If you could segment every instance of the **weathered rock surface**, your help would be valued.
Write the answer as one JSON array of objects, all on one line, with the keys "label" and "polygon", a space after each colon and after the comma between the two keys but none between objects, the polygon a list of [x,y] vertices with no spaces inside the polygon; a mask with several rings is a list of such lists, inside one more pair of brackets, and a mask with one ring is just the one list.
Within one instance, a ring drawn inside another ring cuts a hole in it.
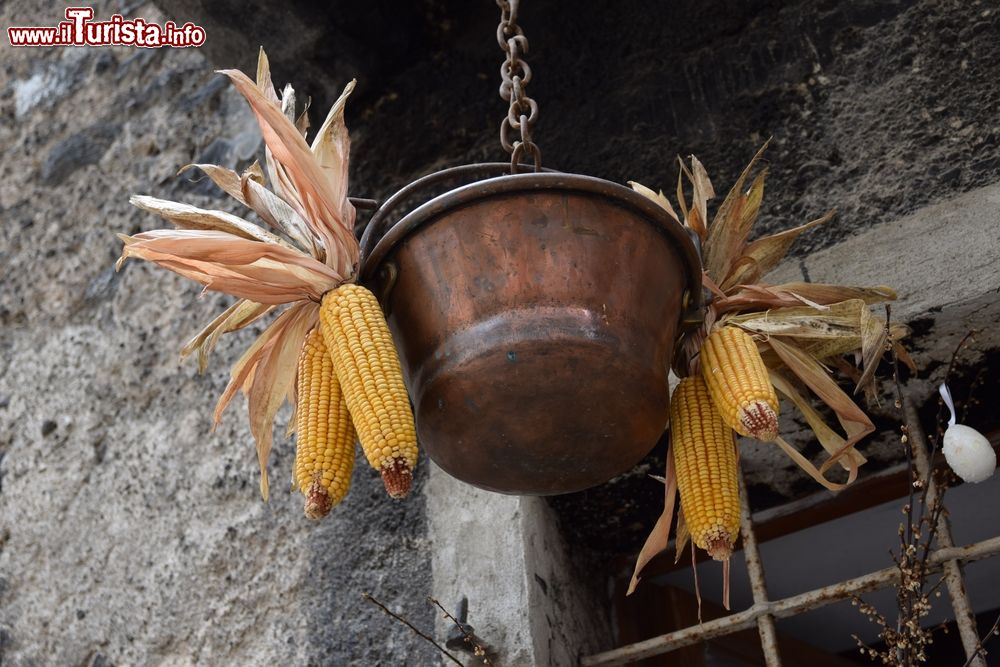
[{"label": "weathered rock surface", "polygon": [[[0,109],[0,276],[0,663],[17,667],[33,665],[393,665],[434,661],[434,650],[360,597],[366,591],[431,630],[435,616],[424,598],[430,591],[430,557],[424,529],[421,473],[414,496],[402,504],[386,498],[376,474],[361,464],[345,504],[322,524],[305,520],[298,495],[287,492],[293,445],[280,437],[271,460],[272,500],[264,505],[257,490],[256,464],[242,400],[235,401],[214,434],[210,409],[228,378],[228,367],[253,338],[248,331],[221,345],[206,374],[198,377],[196,364],[177,360],[180,346],[230,301],[156,268],[133,261],[117,274],[112,267],[121,246],[114,234],[166,226],[127,204],[130,193],[143,193],[237,211],[213,186],[174,175],[181,166],[204,158],[237,167],[253,157],[261,141],[251,112],[196,49],[144,51],[122,48],[16,50],[4,45]],[[34,25],[59,19],[61,3],[12,2],[0,7],[0,25]],[[148,4],[140,12],[150,20],[164,20]],[[110,14],[118,6],[105,2],[96,12]]]}]

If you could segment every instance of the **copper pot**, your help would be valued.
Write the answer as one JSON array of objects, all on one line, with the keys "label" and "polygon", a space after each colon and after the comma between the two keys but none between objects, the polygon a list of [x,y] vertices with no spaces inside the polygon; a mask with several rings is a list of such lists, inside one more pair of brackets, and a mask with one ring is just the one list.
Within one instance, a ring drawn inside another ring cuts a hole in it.
[{"label": "copper pot", "polygon": [[[443,175],[423,179],[390,199],[373,218],[363,238],[362,280],[379,295],[400,354],[407,385],[414,403],[418,438],[432,460],[454,477],[484,489],[514,494],[553,494],[577,491],[603,482],[632,468],[654,445],[667,424],[669,399],[667,376],[680,327],[697,322],[701,314],[700,261],[695,240],[657,205],[621,185],[589,177],[551,172],[500,176],[459,187],[428,201],[383,230],[391,209]],[[496,165],[478,165],[446,171],[443,176],[473,173]]]}]

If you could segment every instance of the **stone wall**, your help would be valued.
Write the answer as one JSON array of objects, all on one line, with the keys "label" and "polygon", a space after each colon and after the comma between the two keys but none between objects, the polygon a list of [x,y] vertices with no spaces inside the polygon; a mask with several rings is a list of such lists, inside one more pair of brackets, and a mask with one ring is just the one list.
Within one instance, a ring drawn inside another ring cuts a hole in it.
[{"label": "stone wall", "polygon": [[[366,591],[431,630],[434,616],[424,597],[430,593],[430,547],[426,541],[421,471],[413,498],[402,504],[387,498],[375,473],[358,465],[352,492],[338,512],[320,524],[305,520],[298,495],[287,492],[293,453],[291,442],[279,438],[271,460],[272,500],[265,505],[258,494],[255,456],[243,399],[236,399],[214,433],[211,429],[212,406],[228,379],[228,367],[254,337],[247,331],[221,344],[206,374],[199,377],[196,362],[178,360],[181,345],[230,302],[166,271],[135,261],[116,274],[113,266],[121,244],[113,234],[164,227],[161,221],[128,205],[129,194],[142,193],[240,212],[210,184],[175,172],[191,161],[243,166],[259,150],[261,138],[247,106],[197,50],[102,48],[15,50],[3,44],[0,140],[0,457],[0,664],[16,666],[397,664],[434,661],[434,650],[360,597]],[[58,19],[64,3],[9,2],[0,8],[2,26],[47,24]],[[148,4],[135,12],[155,22],[165,19]],[[118,3],[99,3],[97,16],[115,12]]]}]

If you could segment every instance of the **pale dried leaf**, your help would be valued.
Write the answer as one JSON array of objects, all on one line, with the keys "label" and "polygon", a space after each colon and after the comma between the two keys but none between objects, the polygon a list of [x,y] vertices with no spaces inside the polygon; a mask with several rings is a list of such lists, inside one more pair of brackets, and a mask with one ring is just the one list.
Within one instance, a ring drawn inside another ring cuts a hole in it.
[{"label": "pale dried leaf", "polygon": [[873,388],[874,375],[885,350],[888,337],[884,320],[873,315],[868,308],[863,308],[860,319],[862,343],[861,348],[863,372],[858,380],[854,392],[854,396],[863,391],[868,391]]},{"label": "pale dried leaf", "polygon": [[[723,281],[729,272],[730,267],[742,253],[742,242],[737,249],[735,239],[741,238],[745,241],[746,235],[738,229],[744,222],[742,211],[749,204],[744,188],[746,180],[759,161],[768,145],[769,139],[758,151],[736,181],[719,208],[708,230],[708,235],[704,243],[705,269],[718,281]],[[762,196],[763,180],[760,180],[760,193]]]},{"label": "pale dried leaf", "polygon": [[759,311],[777,308],[802,306],[814,303],[780,287],[757,284],[743,284],[736,286],[732,292],[728,294],[722,292],[721,288],[716,287],[715,293],[717,297],[711,306],[721,315],[732,312]]},{"label": "pale dried leaf", "polygon": [[[799,344],[803,351],[818,360],[822,361],[861,350],[862,341],[860,333],[856,336],[848,336],[837,338],[812,340],[800,339]],[[890,328],[890,341],[896,341],[908,334],[908,328],[898,323],[891,323]]]},{"label": "pale dried leaf", "polygon": [[746,249],[747,240],[758,215],[763,196],[764,185],[767,171],[763,170],[755,179],[747,193],[739,196],[735,204],[728,209],[729,217],[721,219],[717,216],[713,222],[705,248],[706,270],[718,280],[724,290],[727,286],[739,282],[732,278],[737,269],[746,266],[746,262],[741,261]]},{"label": "pale dried leaf", "polygon": [[[692,200],[690,209],[685,209],[685,224],[694,231],[703,239],[708,232],[707,227],[707,207],[708,193],[713,197],[715,193],[711,188],[710,181],[707,185],[709,192],[705,191],[705,183],[699,180],[692,171],[697,163],[700,168],[701,164],[692,154],[691,158],[692,164],[691,169],[679,159],[680,167],[679,177],[684,174],[692,184]],[[683,191],[680,180],[678,186],[678,192]],[[701,171],[705,172],[702,166]]]},{"label": "pale dried leaf", "polygon": [[270,100],[277,104],[279,100],[271,77],[269,62],[268,58],[262,46],[259,51],[258,63],[256,77],[256,85],[262,92],[266,99]]},{"label": "pale dried leaf", "polygon": [[859,334],[856,336],[846,336],[837,338],[810,340],[801,340],[800,343],[802,350],[817,360],[822,361],[848,354],[861,348],[861,338]]},{"label": "pale dried leaf", "polygon": [[[685,221],[687,223],[689,217],[689,213],[683,189],[683,173],[686,168],[682,160],[678,156],[678,161],[680,165],[680,169],[678,172],[678,176],[676,190],[676,195],[678,203]],[[698,234],[703,242],[705,238],[706,231],[703,226],[702,228],[693,230]]]},{"label": "pale dried leaf", "polygon": [[347,84],[339,97],[331,108],[326,118],[314,138],[311,149],[316,161],[327,177],[334,201],[342,203],[341,216],[350,229],[354,228],[355,210],[348,198],[348,171],[350,148],[350,140],[344,117],[346,102],[356,86],[356,79]]},{"label": "pale dried leaf", "polygon": [[[263,96],[258,88],[241,72],[234,70],[222,70],[247,100],[258,119],[265,142],[278,164],[284,169],[293,189],[298,195],[302,208],[299,212],[317,237],[321,239],[327,254],[325,262],[344,276],[353,276],[358,265],[359,246],[353,232],[353,220],[345,220],[344,213],[349,203],[336,198],[324,169],[320,167],[302,136],[277,105]],[[295,209],[296,203],[290,202]]]},{"label": "pale dried leaf", "polygon": [[228,319],[231,314],[237,310],[244,304],[249,303],[244,299],[239,299],[216,317],[197,334],[182,347],[180,354],[182,359],[188,356],[202,345],[207,338]]},{"label": "pale dried leaf", "polygon": [[728,276],[722,283],[726,290],[731,290],[734,286],[742,284],[753,284],[760,280],[762,273],[755,259],[745,254],[732,263]]},{"label": "pale dried leaf", "polygon": [[267,471],[267,464],[273,440],[274,418],[288,395],[290,386],[295,380],[298,358],[307,333],[315,324],[318,318],[318,304],[303,301],[287,310],[291,313],[260,356],[250,385],[243,388],[247,395],[251,434],[255,438],[261,477],[260,481],[261,495],[267,500],[269,487]]},{"label": "pale dried leaf", "polygon": [[218,317],[189,342],[185,346],[181,352],[182,358],[191,354],[194,350],[198,350],[198,360],[199,372],[203,373],[207,368],[208,358],[222,335],[241,329],[256,321],[271,311],[275,306],[258,303],[244,299],[240,299]]},{"label": "pale dried leaf", "polygon": [[895,300],[897,296],[895,290],[887,286],[862,287],[852,286],[833,285],[820,283],[793,282],[775,286],[775,289],[786,291],[819,304],[827,305],[852,299],[861,299],[868,305]]},{"label": "pale dried leaf", "polygon": [[822,472],[848,452],[858,442],[865,436],[874,431],[874,425],[868,417],[835,382],[826,370],[814,359],[792,344],[775,337],[767,343],[777,354],[785,365],[821,400],[834,411],[846,435],[844,446],[824,463],[820,470]]},{"label": "pale dried leaf", "polygon": [[[779,372],[769,368],[770,379],[776,390],[790,400],[799,410],[823,448],[831,455],[838,453],[846,447],[846,440],[826,424],[825,420],[811,404],[785,376]],[[840,461],[840,465],[848,471],[852,464],[856,467],[864,464],[867,460],[858,450],[852,449],[846,460]]]},{"label": "pale dried leaf", "polygon": [[245,239],[222,232],[187,230],[156,230],[132,236],[120,235],[124,245],[117,267],[127,258],[135,256],[155,263],[202,284],[208,289],[222,292],[261,303],[275,305],[305,299],[319,302],[325,293],[343,283],[346,278],[310,256],[289,247]]},{"label": "pale dried leaf", "polygon": [[275,306],[243,300],[244,305],[230,316],[221,326],[211,333],[199,349],[199,367],[202,373],[207,367],[208,357],[214,349],[221,335],[242,329],[250,325],[274,310]]},{"label": "pale dried leaf", "polygon": [[799,339],[858,338],[861,334],[860,326],[862,314],[868,312],[867,306],[860,298],[829,305],[822,310],[811,307],[796,307],[772,309],[766,311],[727,316],[724,322],[738,326],[749,332],[766,335],[790,336]]},{"label": "pale dried leaf", "polygon": [[295,108],[296,104],[296,98],[294,89],[290,84],[286,84],[282,92],[281,99],[281,109],[290,122],[294,127],[296,120]]},{"label": "pale dried leaf", "polygon": [[272,192],[252,178],[248,178],[243,181],[243,193],[250,206],[263,219],[290,238],[298,245],[300,249],[316,257],[318,253],[315,242],[315,238],[306,223],[287,202]]},{"label": "pale dried leaf", "polygon": [[278,316],[255,340],[230,369],[230,380],[217,402],[213,414],[213,430],[220,423],[223,412],[239,390],[249,388],[256,367],[263,355],[273,344],[273,339],[284,331],[288,321],[295,313],[289,308],[281,312]]},{"label": "pale dried leaf", "polygon": [[713,306],[719,314],[742,311],[761,311],[774,308],[793,307],[804,305],[822,309],[831,304],[858,298],[868,304],[895,299],[896,295],[893,289],[884,286],[872,287],[859,287],[832,285],[817,283],[794,282],[780,285],[748,284],[737,285],[728,293],[714,302]]},{"label": "pale dried leaf", "polygon": [[304,138],[306,137],[310,124],[308,113],[308,111],[311,105],[311,98],[307,98],[302,110],[298,116],[294,123],[296,128],[300,131]]},{"label": "pale dried leaf", "polygon": [[780,437],[777,437],[774,442],[804,471],[825,488],[831,491],[839,491],[844,489],[856,479],[857,473],[857,466],[851,466],[849,469],[848,480],[844,483],[836,483],[829,480],[824,477],[822,469],[818,469],[806,458]]},{"label": "pale dried leaf", "polygon": [[255,160],[252,164],[247,167],[240,176],[240,180],[239,187],[242,195],[243,182],[247,180],[252,180],[262,186],[266,185],[265,175],[258,160]]},{"label": "pale dried leaf", "polygon": [[742,250],[758,217],[763,198],[766,178],[768,173],[764,168],[755,178],[745,197],[745,201],[740,210],[740,219],[737,227],[739,244],[735,244]]},{"label": "pale dried leaf", "polygon": [[665,494],[664,509],[646,540],[639,554],[631,580],[628,588],[627,595],[632,595],[639,582],[639,574],[652,558],[667,548],[677,494],[677,483],[673,460],[672,452],[668,451],[664,488]]},{"label": "pale dried leaf", "polygon": [[237,216],[222,211],[202,209],[191,205],[140,195],[133,195],[130,199],[130,203],[140,209],[154,213],[174,224],[177,228],[187,230],[218,231],[246,239],[278,245],[291,249],[293,248],[288,242],[258,226]]},{"label": "pale dried leaf", "polygon": [[190,168],[197,168],[207,175],[215,184],[232,197],[245,205],[247,204],[242,195],[240,185],[240,176],[234,171],[230,169],[216,165],[208,164],[189,164],[178,170],[178,176]]},{"label": "pale dried leaf", "polygon": [[708,213],[707,208],[707,202],[716,196],[715,192],[704,166],[695,156],[690,156],[691,170],[684,169],[692,184],[692,210],[688,226],[696,230],[707,230]]},{"label": "pale dried leaf", "polygon": [[[304,209],[301,200],[285,170],[275,159],[270,147],[265,143],[265,160],[272,187],[298,212],[304,216]],[[256,85],[263,93],[265,98],[275,104],[280,105],[281,101],[278,97],[272,82],[270,73],[269,62],[262,47],[259,56]],[[260,165],[256,163],[258,170]]]},{"label": "pale dried leaf", "polygon": [[780,263],[794,242],[802,233],[826,223],[833,219],[835,211],[831,210],[819,218],[793,228],[755,240],[748,245],[745,251],[746,255],[751,257],[756,261],[762,276],[766,275]]},{"label": "pale dried leaf", "polygon": [[707,202],[717,196],[707,173],[702,163],[693,155],[691,157],[691,174],[694,204],[698,209],[703,220],[708,220],[707,207]]},{"label": "pale dried leaf", "polygon": [[307,214],[304,205],[286,168],[277,161],[269,148],[265,146],[265,158],[272,189],[294,209],[303,219]]},{"label": "pale dried leaf", "polygon": [[785,256],[796,239],[805,231],[826,223],[835,215],[831,211],[822,217],[800,226],[758,239],[748,244],[743,251],[742,257],[736,262],[732,271],[722,285],[723,289],[729,289],[735,285],[756,282],[773,270]]},{"label": "pale dried leaf", "polygon": [[671,217],[679,223],[680,220],[669,201],[661,190],[658,194],[648,187],[634,181],[628,181],[629,186],[635,191],[656,203],[666,210]]}]

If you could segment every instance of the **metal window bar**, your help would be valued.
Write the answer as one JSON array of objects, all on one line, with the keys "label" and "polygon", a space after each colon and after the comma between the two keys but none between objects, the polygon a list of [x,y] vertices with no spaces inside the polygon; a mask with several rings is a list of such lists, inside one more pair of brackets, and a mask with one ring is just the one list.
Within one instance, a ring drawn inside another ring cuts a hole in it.
[{"label": "metal window bar", "polygon": [[[743,552],[750,580],[754,605],[741,612],[614,649],[581,658],[581,667],[612,667],[663,654],[710,639],[731,634],[757,626],[767,667],[781,667],[775,628],[775,619],[790,617],[829,605],[857,595],[887,587],[898,581],[898,569],[892,566],[855,578],[771,602],[767,597],[764,568],[759,552],[748,502],[745,484],[741,474],[740,481]],[[938,547],[928,557],[928,574],[945,571],[945,580],[960,636],[970,667],[987,667],[981,654],[972,659],[980,646],[974,616],[966,591],[962,564],[1000,555],[1000,535],[961,547],[954,546],[949,522],[943,512],[938,529],[937,539]],[[926,440],[915,407],[908,401],[904,401],[904,415],[917,469],[922,479],[931,479]],[[937,498],[938,489],[932,484],[928,494],[928,503]]]}]

